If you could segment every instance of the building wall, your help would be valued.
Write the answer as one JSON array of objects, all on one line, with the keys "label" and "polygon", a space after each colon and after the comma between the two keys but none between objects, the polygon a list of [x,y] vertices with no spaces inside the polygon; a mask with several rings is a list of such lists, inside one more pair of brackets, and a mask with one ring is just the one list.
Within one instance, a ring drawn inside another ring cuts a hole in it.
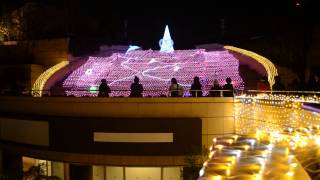
[{"label": "building wall", "polygon": [[[74,161],[88,163],[102,164],[106,162],[110,165],[128,164],[133,165],[149,165],[153,164],[172,165],[183,165],[183,156],[192,152],[190,145],[194,145],[200,148],[202,144],[208,147],[211,143],[213,137],[224,134],[230,134],[234,133],[234,108],[233,98],[209,98],[205,97],[201,98],[104,98],[46,97],[42,98],[22,97],[0,97],[1,102],[0,107],[1,116],[3,123],[0,125],[2,130],[12,127],[7,127],[8,122],[15,124],[15,132],[20,132],[16,136],[12,133],[3,133],[2,140],[22,144],[18,149],[22,152],[26,152],[32,155],[39,154],[56,161]],[[96,142],[92,142],[94,138],[94,132],[100,132],[99,127],[102,132],[109,132],[113,130],[117,133],[168,133],[173,132],[174,136],[173,143],[167,143],[166,145],[156,144],[151,145],[147,143],[133,146],[131,142],[126,145],[116,146],[110,142],[102,143]],[[43,123],[50,129],[45,128],[29,130]],[[23,146],[24,144],[35,145],[33,151]],[[135,158],[134,156],[140,153],[140,155],[147,154],[152,156]],[[172,148],[172,151],[166,151],[165,147]],[[142,149],[149,149],[151,152],[143,152]],[[38,149],[39,145],[45,151],[43,152]],[[125,158],[123,157],[133,155],[133,157]],[[10,145],[6,144],[5,146],[10,149]],[[109,146],[114,148],[113,150],[108,148]],[[21,136],[26,133],[28,136]],[[41,136],[40,140],[36,138]],[[164,157],[156,157],[160,155]],[[189,152],[184,150],[189,149]]]}]

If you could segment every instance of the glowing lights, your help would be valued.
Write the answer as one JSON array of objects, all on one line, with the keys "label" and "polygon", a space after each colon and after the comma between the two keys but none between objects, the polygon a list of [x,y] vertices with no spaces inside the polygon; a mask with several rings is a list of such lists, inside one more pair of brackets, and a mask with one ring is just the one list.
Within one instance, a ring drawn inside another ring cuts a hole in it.
[{"label": "glowing lights", "polygon": [[217,150],[222,150],[224,146],[220,144],[216,145],[215,148],[219,149]]},{"label": "glowing lights", "polygon": [[160,48],[160,52],[172,53],[174,51],[173,44],[173,40],[171,38],[169,30],[168,25],[166,25],[164,34],[163,38],[159,41]]},{"label": "glowing lights", "polygon": [[63,61],[55,65],[48,69],[39,76],[33,85],[32,90],[32,96],[35,97],[42,97],[45,84],[50,77],[55,73],[64,67],[69,64],[69,61]]},{"label": "glowing lights", "polygon": [[[274,179],[281,179],[286,176],[290,179],[293,176],[297,175],[297,177],[304,179],[308,178],[307,174],[301,169],[294,153],[290,148],[286,147],[288,141],[291,141],[295,133],[299,129],[294,129],[289,135],[287,129],[275,132],[268,132],[260,128],[256,133],[248,134],[244,136],[237,135],[237,141],[233,143],[229,143],[229,139],[234,140],[234,135],[228,136],[230,135],[214,138],[216,143],[215,148],[210,151],[209,159],[203,164],[203,167],[200,171],[198,180],[209,180],[214,179],[215,176],[219,175],[223,179],[270,179],[271,177]],[[307,130],[311,128],[299,128],[302,132],[310,138],[304,139],[301,132],[298,141],[305,141],[308,145],[316,137],[314,136],[315,130],[310,135]],[[269,142],[270,136],[274,135],[281,138],[273,144]],[[254,146],[248,145],[252,140],[256,141]]]},{"label": "glowing lights", "polygon": [[228,168],[226,171],[226,176],[230,176],[231,172],[232,171]]},{"label": "glowing lights", "polygon": [[[276,95],[258,95],[260,96],[242,97],[238,97],[238,104],[235,104],[236,128],[236,135],[217,137],[213,140],[214,145],[209,155],[208,166],[206,166],[204,174],[197,180],[209,180],[218,174],[222,176],[222,179],[236,179],[242,177],[246,177],[243,179],[290,179],[294,178],[307,179],[309,178],[303,169],[312,174],[315,173],[320,174],[318,169],[311,169],[311,167],[317,168],[318,160],[320,155],[319,151],[320,145],[320,115],[305,110],[301,108],[302,104],[306,101],[312,101],[320,103],[316,97],[307,97]],[[221,168],[219,163],[232,164]],[[222,146],[220,149],[216,146]],[[239,154],[235,153],[240,150]]]},{"label": "glowing lights", "polygon": [[315,143],[318,145],[320,145],[320,137],[318,135],[315,139]]},{"label": "glowing lights", "polygon": [[91,75],[92,73],[92,69],[87,69],[85,72],[86,75]]},{"label": "glowing lights", "polygon": [[248,145],[244,145],[243,147],[245,151],[249,150],[250,146]]},{"label": "glowing lights", "polygon": [[92,86],[89,88],[89,92],[92,93],[98,93],[98,88],[96,86]]},{"label": "glowing lights", "polygon": [[227,141],[230,145],[231,143],[232,145],[233,141],[232,139],[228,139]]},{"label": "glowing lights", "polygon": [[142,48],[141,47],[133,45],[129,45],[129,47],[126,52],[127,53],[131,51],[137,50]]},{"label": "glowing lights", "polygon": [[171,78],[175,77],[185,90],[185,96],[189,96],[189,89],[194,77],[198,76],[201,81],[204,95],[207,95],[213,83],[214,79],[218,80],[220,85],[225,84],[226,77],[231,77],[235,89],[243,89],[243,81],[239,74],[239,62],[228,50],[207,52],[201,48],[195,50],[177,50],[172,53],[160,53],[159,51],[147,50],[139,50],[131,51],[125,54],[121,53],[115,53],[109,57],[89,57],[87,61],[81,66],[70,74],[63,83],[63,87],[68,95],[72,95],[77,97],[86,96],[97,96],[97,93],[92,93],[88,90],[93,86],[97,87],[101,84],[101,79],[106,79],[112,91],[110,95],[112,97],[125,96],[129,95],[130,86],[133,81],[134,76],[138,76],[144,88],[144,96],[153,96],[167,95]]},{"label": "glowing lights", "polygon": [[293,176],[294,174],[294,172],[292,171],[290,171],[285,174],[288,176]]},{"label": "glowing lights", "polygon": [[255,53],[250,51],[234,47],[230,46],[224,46],[224,48],[229,50],[234,51],[239,53],[250,57],[254,59],[264,66],[265,70],[266,69],[268,76],[268,81],[270,85],[270,89],[272,89],[272,87],[275,82],[274,77],[278,75],[277,70],[272,62],[266,58]]},{"label": "glowing lights", "polygon": [[292,163],[291,162],[290,167],[295,168],[299,165],[296,163]]}]

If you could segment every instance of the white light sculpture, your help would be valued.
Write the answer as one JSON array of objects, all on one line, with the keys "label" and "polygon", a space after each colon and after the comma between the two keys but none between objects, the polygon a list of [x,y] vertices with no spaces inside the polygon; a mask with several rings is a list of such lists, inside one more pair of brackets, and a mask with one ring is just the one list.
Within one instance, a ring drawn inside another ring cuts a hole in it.
[{"label": "white light sculpture", "polygon": [[171,38],[169,30],[168,25],[166,25],[164,35],[162,39],[161,39],[159,43],[160,47],[160,52],[163,52],[170,53],[174,51],[173,44],[173,40]]}]

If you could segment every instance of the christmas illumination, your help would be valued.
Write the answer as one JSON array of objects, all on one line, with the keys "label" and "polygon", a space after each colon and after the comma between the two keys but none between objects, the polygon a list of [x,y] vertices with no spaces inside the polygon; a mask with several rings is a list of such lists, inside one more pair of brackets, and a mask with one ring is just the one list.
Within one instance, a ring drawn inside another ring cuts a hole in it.
[{"label": "christmas illumination", "polygon": [[129,45],[129,47],[126,52],[127,53],[131,51],[137,50],[142,48],[141,47],[133,45]]},{"label": "christmas illumination", "polygon": [[97,96],[97,93],[89,92],[94,86],[97,90],[101,82],[101,79],[106,79],[112,91],[110,95],[114,97],[121,96],[129,96],[130,86],[135,76],[139,77],[144,89],[144,96],[154,96],[167,95],[170,84],[171,78],[176,78],[186,91],[184,95],[189,96],[189,90],[195,76],[200,78],[204,91],[204,95],[208,95],[208,90],[213,84],[214,79],[218,79],[220,86],[224,85],[226,77],[231,77],[233,86],[238,90],[243,90],[243,81],[239,74],[239,61],[231,54],[227,50],[207,52],[201,48],[196,50],[177,50],[172,53],[162,53],[158,51],[148,50],[137,50],[126,53],[115,53],[109,57],[91,57],[81,66],[70,74],[63,83],[67,95],[73,95],[77,97],[82,96]]},{"label": "christmas illumination", "polygon": [[272,87],[275,82],[274,78],[278,75],[277,70],[272,62],[266,58],[253,52],[246,50],[230,46],[224,46],[225,49],[239,53],[252,58],[254,59],[264,66],[264,67],[267,72],[268,76],[268,80],[270,87],[271,90],[272,88]]},{"label": "christmas illumination", "polygon": [[308,93],[304,92],[304,95],[265,94],[245,95],[236,97],[235,108],[236,135],[228,135],[214,138],[207,160],[200,171],[198,180],[209,180],[218,178],[226,179],[308,179],[320,177],[320,172],[317,165],[318,165],[320,157],[319,151],[320,147],[320,113],[303,109],[303,104],[306,103],[320,104],[320,100],[316,93]]},{"label": "christmas illumination", "polygon": [[44,89],[45,84],[50,77],[55,73],[64,67],[69,64],[69,61],[63,61],[59,63],[48,69],[39,76],[33,85],[32,90],[32,96],[35,97],[42,97],[42,96]]},{"label": "christmas illumination", "polygon": [[174,51],[173,44],[173,40],[171,38],[169,30],[168,25],[166,25],[164,35],[162,39],[161,39],[159,43],[160,47],[160,52],[163,52],[170,53]]}]

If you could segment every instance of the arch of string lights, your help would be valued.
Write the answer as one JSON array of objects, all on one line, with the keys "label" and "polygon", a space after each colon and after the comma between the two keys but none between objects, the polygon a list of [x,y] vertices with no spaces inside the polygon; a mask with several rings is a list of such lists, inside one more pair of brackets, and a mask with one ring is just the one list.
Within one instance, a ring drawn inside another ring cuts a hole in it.
[{"label": "arch of string lights", "polygon": [[243,81],[239,74],[239,61],[230,53],[226,50],[207,52],[203,49],[197,49],[193,50],[176,50],[171,53],[167,53],[151,50],[141,50],[131,51],[127,53],[115,53],[109,57],[89,57],[86,63],[81,66],[70,74],[62,84],[68,96],[72,95],[77,97],[86,96],[97,96],[97,90],[103,77],[107,80],[112,91],[110,96],[129,96],[130,86],[135,76],[139,77],[144,89],[143,96],[159,96],[168,94],[168,88],[170,84],[171,78],[176,78],[186,91],[184,95],[186,96],[190,95],[188,91],[189,90],[195,76],[199,77],[201,81],[205,95],[209,93],[207,91],[212,86],[214,79],[218,80],[221,86],[225,84],[225,80],[228,76],[232,79],[232,83],[236,89],[243,89]]},{"label": "arch of string lights", "polygon": [[228,50],[237,52],[246,56],[248,56],[254,59],[258,62],[263,65],[267,72],[268,76],[268,80],[270,87],[271,90],[272,88],[272,87],[275,83],[275,76],[278,76],[278,73],[276,68],[272,62],[268,59],[258,54],[251,51],[250,51],[243,49],[231,46],[224,46],[224,48]]}]

